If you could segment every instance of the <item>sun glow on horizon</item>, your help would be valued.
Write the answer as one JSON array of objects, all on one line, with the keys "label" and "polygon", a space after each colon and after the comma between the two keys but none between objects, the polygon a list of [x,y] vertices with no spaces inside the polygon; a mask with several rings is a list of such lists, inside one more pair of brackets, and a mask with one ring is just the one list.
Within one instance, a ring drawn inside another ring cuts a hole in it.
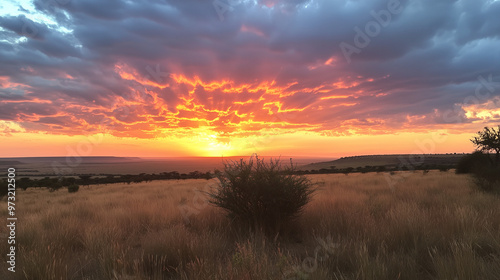
[{"label": "sun glow on horizon", "polygon": [[[257,153],[314,156],[412,152],[418,139],[430,139],[432,132],[442,131],[449,136],[445,146],[436,145],[436,152],[470,152],[473,148],[468,138],[485,126],[496,126],[500,121],[498,89],[500,85],[499,66],[496,57],[500,40],[492,30],[498,23],[491,12],[500,8],[500,2],[489,0],[476,1],[477,10],[451,1],[423,1],[418,5],[399,5],[388,26],[377,19],[367,23],[367,11],[386,8],[376,1],[317,1],[301,4],[270,0],[248,2],[248,9],[236,6],[220,11],[209,1],[200,1],[195,4],[184,1],[143,1],[139,6],[132,1],[87,1],[59,3],[53,1],[7,0],[0,4],[0,155],[64,155],[69,154],[152,156],[227,156]],[[417,29],[420,35],[407,37],[401,44],[401,30],[413,35]],[[369,26],[379,24],[382,37],[375,39],[379,32]],[[367,46],[357,46],[362,32]],[[478,26],[483,26],[480,32],[468,32]],[[99,144],[93,136],[105,135]],[[338,18],[350,19],[339,25]],[[434,13],[437,6],[442,13]],[[432,44],[425,43],[431,37]]]},{"label": "sun glow on horizon", "polygon": [[[288,134],[260,136],[251,135],[244,137],[225,137],[217,134],[203,133],[196,137],[162,137],[151,139],[142,139],[127,137],[118,137],[107,134],[101,134],[81,136],[49,135],[50,134],[20,132],[14,137],[5,137],[0,150],[1,157],[42,156],[122,156],[145,157],[215,157],[248,156],[255,154],[267,156],[287,155],[301,157],[337,157],[357,155],[376,154],[436,153],[470,152],[474,149],[468,140],[472,134],[446,134],[445,140],[441,142],[432,142],[433,136],[428,133],[405,133],[397,135],[381,135],[325,136],[302,132],[297,132]],[[38,150],[34,147],[45,147]],[[28,150],[24,147],[33,147]]]}]

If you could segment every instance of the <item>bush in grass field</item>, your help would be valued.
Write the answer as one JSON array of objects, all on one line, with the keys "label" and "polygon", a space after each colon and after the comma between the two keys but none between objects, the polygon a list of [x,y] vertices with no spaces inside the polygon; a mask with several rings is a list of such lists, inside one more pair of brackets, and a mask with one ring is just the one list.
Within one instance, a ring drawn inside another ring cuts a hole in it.
[{"label": "bush in grass field", "polygon": [[[476,150],[487,154],[491,165],[496,167],[500,166],[500,124],[497,129],[493,128],[486,127],[481,131],[477,132],[477,136],[470,140],[476,146]],[[492,156],[489,156],[491,152]]]},{"label": "bush in grass field", "polygon": [[71,193],[77,192],[79,190],[79,186],[76,184],[71,184],[73,185],[68,186],[68,192]]},{"label": "bush in grass field", "polygon": [[480,165],[476,164],[473,174],[474,180],[476,184],[481,190],[500,194],[500,124],[497,129],[485,127],[482,131],[479,131],[475,137],[471,141],[476,147],[477,152],[475,153],[478,157],[483,155],[484,159],[480,163]]},{"label": "bush in grass field", "polygon": [[483,191],[495,193],[500,194],[500,167],[488,166],[481,169],[476,170],[473,174],[473,179],[477,187]]},{"label": "bush in grass field", "polygon": [[477,170],[478,170],[482,169],[491,165],[489,161],[489,155],[485,154],[480,151],[476,151],[473,153],[462,156],[457,164],[456,171],[457,174],[462,174],[473,173]]},{"label": "bush in grass field", "polygon": [[281,226],[299,216],[305,205],[309,202],[314,191],[312,182],[304,176],[292,175],[293,167],[283,166],[279,159],[270,159],[268,163],[256,157],[251,159],[247,162],[242,159],[238,162],[224,162],[224,171],[216,172],[216,177],[219,181],[217,188],[209,193],[210,203],[227,211],[232,219],[245,224],[251,228],[267,232],[279,230]]}]

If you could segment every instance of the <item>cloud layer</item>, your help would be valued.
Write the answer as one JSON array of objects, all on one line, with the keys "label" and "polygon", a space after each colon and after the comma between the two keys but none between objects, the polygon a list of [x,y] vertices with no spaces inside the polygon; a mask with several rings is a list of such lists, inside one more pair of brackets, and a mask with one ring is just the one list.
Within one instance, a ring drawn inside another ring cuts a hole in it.
[{"label": "cloud layer", "polygon": [[215,134],[222,143],[234,137],[303,131],[327,135],[374,134],[447,128],[457,130],[475,130],[485,124],[500,122],[500,1],[476,0],[365,1],[327,0],[250,1],[152,0],[133,1],[63,0],[51,1],[36,0],[19,4],[14,12],[0,13],[0,120],[4,120],[3,133],[14,133],[19,130],[70,135],[106,131],[116,136],[147,138],[170,136],[189,137],[204,133]]}]

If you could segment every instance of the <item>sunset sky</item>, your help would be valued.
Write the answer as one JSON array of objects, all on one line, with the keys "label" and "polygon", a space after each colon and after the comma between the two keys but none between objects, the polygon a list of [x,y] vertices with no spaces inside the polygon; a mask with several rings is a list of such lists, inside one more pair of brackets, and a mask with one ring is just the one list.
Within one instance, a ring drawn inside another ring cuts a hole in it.
[{"label": "sunset sky", "polygon": [[227,156],[252,154],[333,157],[366,154],[470,152],[474,149],[469,139],[484,126],[497,126],[500,121],[500,1],[486,0],[357,1],[337,0],[214,0],[144,0],[132,1],[104,0],[47,0],[17,1],[3,0],[0,4],[0,157],[32,156],[99,155],[158,157],[179,156]]}]

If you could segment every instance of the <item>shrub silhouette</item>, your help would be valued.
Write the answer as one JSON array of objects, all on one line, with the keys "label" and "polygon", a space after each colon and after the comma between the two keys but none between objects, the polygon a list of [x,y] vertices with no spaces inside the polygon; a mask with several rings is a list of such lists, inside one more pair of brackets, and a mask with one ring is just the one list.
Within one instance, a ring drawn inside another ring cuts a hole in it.
[{"label": "shrub silhouette", "polygon": [[497,129],[493,128],[486,127],[481,131],[477,132],[477,136],[470,140],[476,146],[476,150],[482,152],[486,153],[488,155],[492,152],[494,152],[494,157],[488,157],[492,166],[496,167],[500,166],[500,124]]},{"label": "shrub silhouette", "polygon": [[73,185],[68,186],[68,192],[71,193],[77,192],[79,190],[79,186],[76,184],[71,184]]},{"label": "shrub silhouette", "polygon": [[214,173],[219,182],[217,188],[208,193],[210,203],[227,211],[229,217],[255,230],[260,230],[267,233],[276,233],[287,223],[300,215],[305,205],[309,202],[314,191],[312,182],[304,176],[293,174],[294,169],[293,164],[289,167],[283,167],[279,159],[271,159],[267,163],[257,157],[246,162],[242,159],[238,162],[224,162],[224,171]]},{"label": "shrub silhouette", "polygon": [[[483,157],[480,161],[478,158],[477,162],[472,171],[474,180],[476,184],[482,191],[493,192],[500,194],[500,125],[497,129],[485,127],[482,131],[479,131],[475,137],[471,141],[476,147],[476,157]],[[494,152],[494,154],[490,154],[490,152]]]},{"label": "shrub silhouette", "polygon": [[485,166],[484,168],[475,170],[473,174],[473,178],[475,183],[477,187],[483,191],[495,193],[500,194],[500,167],[492,166]]},{"label": "shrub silhouette", "polygon": [[462,174],[473,173],[477,170],[483,169],[484,168],[490,166],[489,155],[487,155],[479,151],[473,152],[475,153],[464,155],[464,156],[460,158],[459,162],[457,163],[456,172],[458,174]]}]

